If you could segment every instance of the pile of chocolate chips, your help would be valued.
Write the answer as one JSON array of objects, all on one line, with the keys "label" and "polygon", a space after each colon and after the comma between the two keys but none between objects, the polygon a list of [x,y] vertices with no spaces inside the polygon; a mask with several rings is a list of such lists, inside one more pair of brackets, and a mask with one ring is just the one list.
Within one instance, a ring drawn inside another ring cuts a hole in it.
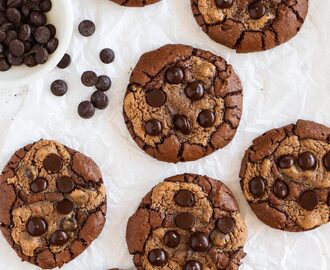
[{"label": "pile of chocolate chips", "polygon": [[45,14],[51,10],[52,6],[51,0],[0,0],[0,71],[7,71],[13,66],[19,66],[24,64],[29,67],[33,67],[39,64],[44,64],[48,59],[49,54],[54,53],[58,46],[59,41],[56,37],[56,30],[55,26],[47,23],[47,19]]}]

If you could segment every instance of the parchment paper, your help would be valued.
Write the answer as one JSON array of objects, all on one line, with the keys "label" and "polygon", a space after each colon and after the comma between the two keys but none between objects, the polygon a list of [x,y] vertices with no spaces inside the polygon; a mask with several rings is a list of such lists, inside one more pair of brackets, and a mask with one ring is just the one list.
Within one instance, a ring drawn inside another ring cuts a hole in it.
[{"label": "parchment paper", "polygon": [[[105,228],[99,238],[79,257],[62,269],[104,270],[111,267],[119,267],[123,269],[135,269],[126,248],[125,233],[127,219],[135,210],[142,197],[156,184],[166,177],[185,172],[204,174],[222,180],[231,188],[240,204],[241,210],[249,229],[249,239],[245,249],[247,256],[241,269],[293,270],[330,269],[330,224],[306,233],[285,233],[271,229],[259,222],[248,206],[240,190],[238,174],[243,153],[250,144],[253,138],[272,128],[293,122],[299,118],[314,120],[330,126],[329,106],[330,102],[330,52],[329,48],[330,36],[330,0],[311,0],[309,15],[299,35],[288,43],[268,52],[245,55],[240,55],[210,40],[197,25],[191,13],[189,0],[164,0],[160,3],[143,9],[127,9],[116,5],[107,0],[71,0],[75,8],[75,30],[69,51],[72,57],[72,65],[64,71],[57,70],[24,89],[9,89],[0,93],[0,144],[1,150],[0,163],[2,167],[17,148],[40,138],[55,139],[92,157],[101,167],[107,188],[109,209]],[[122,115],[122,101],[131,70],[142,53],[157,48],[167,43],[185,43],[211,51],[224,57],[232,64],[242,80],[244,87],[244,109],[243,118],[237,135],[229,146],[204,159],[195,162],[172,165],[156,161],[138,149],[126,129]],[[80,76],[83,71],[92,69],[99,74],[108,74],[114,80],[110,93],[110,106],[104,111],[98,111],[92,120],[81,120],[76,112],[79,102],[89,98],[93,90],[81,85]],[[0,269],[38,269],[26,263],[22,263],[0,235]],[[77,31],[77,24],[84,19],[91,19],[96,22],[97,32],[90,38],[81,37]],[[49,90],[50,82],[59,78],[66,80],[69,86],[68,94],[61,98],[53,96]],[[116,53],[116,62],[111,65],[103,65],[98,58],[99,50],[110,46]]]}]

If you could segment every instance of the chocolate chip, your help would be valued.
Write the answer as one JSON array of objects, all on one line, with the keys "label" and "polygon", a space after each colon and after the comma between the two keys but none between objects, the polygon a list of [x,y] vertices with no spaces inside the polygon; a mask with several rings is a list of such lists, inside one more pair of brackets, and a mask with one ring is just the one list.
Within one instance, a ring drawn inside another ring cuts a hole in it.
[{"label": "chocolate chip", "polygon": [[43,44],[47,43],[51,37],[51,34],[49,29],[45,26],[40,26],[39,28],[38,26],[34,32],[34,35],[35,39],[38,43]]},{"label": "chocolate chip", "polygon": [[305,209],[308,211],[312,211],[313,210],[317,207],[319,200],[318,196],[316,192],[312,190],[307,190],[309,191],[305,191],[300,197],[300,205]]},{"label": "chocolate chip", "polygon": [[261,0],[258,0],[249,5],[248,10],[251,17],[252,18],[257,20],[261,18],[265,15],[266,11],[266,7],[264,5]]},{"label": "chocolate chip", "polygon": [[110,78],[108,76],[104,75],[99,75],[101,76],[98,76],[97,82],[95,86],[97,90],[103,91],[107,91],[111,88],[112,82]]},{"label": "chocolate chip", "polygon": [[24,24],[20,27],[18,36],[20,40],[24,41],[28,40],[31,36],[31,32],[32,33],[30,25],[26,24]]},{"label": "chocolate chip", "polygon": [[41,177],[38,177],[36,180],[31,183],[30,188],[32,192],[37,193],[44,191],[47,188],[48,184],[48,183],[46,179]]},{"label": "chocolate chip", "polygon": [[115,59],[115,54],[113,50],[109,48],[107,48],[103,49],[100,53],[100,59],[103,63],[108,64],[112,63]]},{"label": "chocolate chip", "polygon": [[146,93],[146,100],[149,105],[153,107],[159,107],[163,105],[166,101],[166,95],[163,90],[154,89]]},{"label": "chocolate chip", "polygon": [[80,103],[78,107],[78,113],[81,118],[85,119],[89,119],[93,117],[95,113],[95,108],[92,102],[88,101],[84,101]]},{"label": "chocolate chip", "polygon": [[88,37],[94,34],[95,30],[95,25],[92,21],[88,20],[85,20],[80,23],[78,28],[79,32],[82,36]]},{"label": "chocolate chip", "polygon": [[291,155],[286,155],[279,157],[277,161],[278,166],[283,169],[287,169],[292,167],[294,164],[294,157]]},{"label": "chocolate chip", "polygon": [[171,84],[178,84],[182,82],[184,78],[184,71],[179,67],[175,66],[167,70],[166,75],[167,82],[169,82]]},{"label": "chocolate chip", "polygon": [[194,260],[189,260],[191,261],[186,262],[184,269],[185,270],[202,270],[202,267],[200,263]]},{"label": "chocolate chip", "polygon": [[11,66],[7,60],[3,57],[0,56],[0,71],[5,71],[9,70]]},{"label": "chocolate chip", "polygon": [[74,184],[73,180],[69,177],[65,176],[63,176],[57,179],[57,187],[60,192],[65,193],[70,193],[74,188]]},{"label": "chocolate chip", "polygon": [[68,88],[66,82],[62,80],[57,80],[52,83],[50,88],[52,93],[56,96],[62,96],[66,94]]},{"label": "chocolate chip", "polygon": [[185,116],[183,115],[175,115],[173,119],[174,128],[179,131],[186,135],[190,134],[192,129],[190,120]]},{"label": "chocolate chip", "polygon": [[49,12],[52,8],[52,2],[49,0],[42,0],[42,1],[39,5],[39,9],[44,12]]},{"label": "chocolate chip", "polygon": [[56,31],[57,33],[56,28],[54,25],[50,24],[46,25],[46,26],[49,30],[51,34],[51,38],[54,38],[56,35]]},{"label": "chocolate chip", "polygon": [[91,99],[91,101],[93,104],[95,108],[100,109],[104,109],[108,106],[109,102],[109,100],[106,94],[102,91],[96,91],[92,94]]},{"label": "chocolate chip", "polygon": [[47,20],[46,15],[39,11],[32,11],[30,14],[30,22],[36,25],[37,26],[42,26],[46,24]]},{"label": "chocolate chip", "polygon": [[298,158],[298,162],[301,169],[304,170],[310,170],[315,168],[316,164],[316,160],[314,155],[310,152],[304,152],[300,154],[299,154]]},{"label": "chocolate chip", "polygon": [[204,88],[202,83],[198,81],[196,81],[189,84],[188,85],[185,89],[186,96],[190,99],[190,100],[195,101],[202,99],[204,94]]},{"label": "chocolate chip", "polygon": [[8,8],[6,11],[6,16],[9,21],[15,24],[18,24],[19,23],[21,19],[21,15],[18,9],[14,8]]},{"label": "chocolate chip", "polygon": [[189,230],[190,229],[194,226],[195,222],[195,218],[192,214],[185,212],[181,213],[179,213],[175,218],[175,224],[180,228],[185,230]]},{"label": "chocolate chip", "polygon": [[90,87],[95,86],[95,85],[97,82],[98,78],[95,72],[91,71],[86,71],[82,74],[81,79],[81,81],[85,86]]},{"label": "chocolate chip", "polygon": [[228,234],[232,232],[234,230],[235,226],[235,222],[232,218],[228,217],[223,217],[218,219],[216,225],[219,230],[224,234]]},{"label": "chocolate chip", "polygon": [[216,0],[217,7],[221,9],[226,9],[232,7],[232,6],[234,2],[234,0]]},{"label": "chocolate chip", "polygon": [[52,173],[55,173],[60,171],[63,165],[63,161],[61,157],[59,155],[55,154],[49,154],[43,161],[43,165],[46,170]]},{"label": "chocolate chip", "polygon": [[155,136],[159,135],[162,131],[162,125],[160,121],[156,119],[150,119],[152,120],[148,120],[145,124],[145,129],[148,135]]},{"label": "chocolate chip", "polygon": [[28,55],[24,57],[23,61],[25,65],[29,67],[33,67],[37,65],[37,63],[34,56],[32,55]]},{"label": "chocolate chip", "polygon": [[163,240],[166,245],[171,248],[173,248],[177,247],[180,243],[181,238],[179,234],[175,231],[169,231],[165,233]]},{"label": "chocolate chip", "polygon": [[20,66],[23,62],[23,58],[24,57],[20,56],[19,57],[13,56],[10,52],[7,57],[9,63],[14,66]]},{"label": "chocolate chip", "polygon": [[201,252],[206,251],[209,247],[209,241],[208,236],[203,233],[199,232],[195,232],[191,237],[190,241],[190,245],[192,249],[193,250],[197,252]]},{"label": "chocolate chip", "polygon": [[56,205],[56,209],[59,214],[63,215],[67,215],[71,213],[73,211],[74,207],[74,203],[71,201],[67,199],[63,199],[63,200],[57,203]]},{"label": "chocolate chip", "polygon": [[284,198],[288,195],[289,189],[288,191],[288,187],[286,183],[280,180],[276,180],[273,186],[273,191],[275,195],[279,198]]},{"label": "chocolate chip", "polygon": [[330,170],[330,152],[329,152],[324,156],[323,161],[324,166],[329,172]]},{"label": "chocolate chip", "polygon": [[194,195],[191,191],[187,190],[179,190],[174,196],[175,201],[177,205],[184,207],[191,207],[195,204],[195,200]]},{"label": "chocolate chip", "polygon": [[36,237],[36,236],[40,236],[44,234],[47,230],[47,224],[44,219],[37,217],[33,217],[28,220],[27,226],[27,230],[29,234]]},{"label": "chocolate chip", "polygon": [[58,39],[56,38],[51,38],[46,44],[46,48],[49,54],[51,54],[55,52],[58,47],[59,43]]},{"label": "chocolate chip", "polygon": [[57,65],[58,68],[63,69],[67,68],[71,63],[71,58],[69,54],[65,54]]},{"label": "chocolate chip", "polygon": [[25,50],[25,48],[23,42],[18,39],[13,39],[9,44],[9,50],[12,55],[18,57],[23,55]]},{"label": "chocolate chip", "polygon": [[48,55],[49,55],[47,50],[45,48],[41,47],[37,47],[35,51],[35,59],[38,64],[44,64],[48,59]]},{"label": "chocolate chip", "polygon": [[155,249],[151,251],[150,251],[148,255],[148,259],[150,263],[151,264],[155,266],[160,266],[164,265],[167,261],[167,256],[165,252],[163,250],[159,249]]},{"label": "chocolate chip", "polygon": [[68,240],[68,235],[63,231],[59,230],[57,231],[56,231],[51,235],[50,240],[51,244],[54,245],[59,246],[63,246]]},{"label": "chocolate chip", "polygon": [[199,113],[198,118],[198,123],[203,127],[208,128],[206,127],[211,127],[214,123],[215,122],[215,118],[214,113],[209,110],[203,110],[203,111]]},{"label": "chocolate chip", "polygon": [[250,182],[249,185],[249,189],[251,193],[255,196],[259,197],[263,195],[265,191],[266,187],[265,183],[263,179],[264,178],[258,177],[253,177]]}]

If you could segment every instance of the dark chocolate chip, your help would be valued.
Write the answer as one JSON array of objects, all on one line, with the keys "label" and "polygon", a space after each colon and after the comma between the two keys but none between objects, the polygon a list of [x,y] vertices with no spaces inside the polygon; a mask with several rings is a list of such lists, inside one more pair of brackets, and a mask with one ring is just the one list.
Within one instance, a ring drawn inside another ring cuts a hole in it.
[{"label": "dark chocolate chip", "polygon": [[195,203],[195,199],[194,195],[191,191],[187,190],[180,190],[175,194],[174,198],[177,205],[184,207],[192,207]]},{"label": "dark chocolate chip", "polygon": [[100,53],[100,59],[103,63],[108,64],[112,63],[115,59],[115,54],[113,50],[109,48],[107,48],[103,49]]},{"label": "dark chocolate chip", "polygon": [[288,191],[288,187],[286,183],[280,180],[276,180],[273,186],[273,191],[275,195],[279,198],[284,198],[288,195],[289,189]]},{"label": "dark chocolate chip", "polygon": [[25,51],[25,47],[23,43],[23,42],[18,39],[13,39],[9,44],[9,50],[12,55],[18,57],[23,55]]},{"label": "dark chocolate chip", "polygon": [[102,91],[96,91],[92,94],[91,99],[91,101],[93,104],[95,108],[100,109],[104,109],[108,106],[109,102],[109,100],[106,94]]},{"label": "dark chocolate chip", "polygon": [[298,158],[298,162],[301,169],[304,170],[308,170],[315,169],[316,164],[316,160],[314,155],[310,152],[304,152],[300,154],[299,154]]},{"label": "dark chocolate chip", "polygon": [[31,23],[35,24],[37,26],[42,26],[46,24],[47,20],[47,19],[44,13],[43,13],[39,11],[32,11],[30,14],[30,19]]},{"label": "dark chocolate chip", "polygon": [[182,82],[184,78],[184,70],[183,72],[182,68],[176,66],[167,70],[166,75],[167,82],[171,84],[178,84]]},{"label": "dark chocolate chip", "polygon": [[63,69],[67,68],[71,63],[71,58],[69,54],[65,54],[57,65],[58,68]]},{"label": "dark chocolate chip", "polygon": [[185,230],[189,230],[190,229],[194,226],[195,222],[195,218],[191,213],[183,212],[184,213],[179,213],[175,218],[175,224],[180,228]]},{"label": "dark chocolate chip", "polygon": [[56,96],[62,96],[66,94],[68,88],[66,82],[62,80],[57,80],[52,83],[50,88],[52,93]]},{"label": "dark chocolate chip", "polygon": [[186,96],[190,99],[190,100],[195,101],[202,99],[204,94],[204,88],[202,83],[198,81],[196,81],[189,84],[188,85],[185,89]]},{"label": "dark chocolate chip", "polygon": [[155,266],[160,266],[164,265],[167,261],[167,257],[166,252],[160,249],[153,249],[155,250],[150,251],[148,255],[148,259],[150,263],[151,264]]},{"label": "dark chocolate chip", "polygon": [[214,124],[215,120],[215,117],[213,112],[209,110],[203,110],[203,111],[199,113],[198,118],[198,123],[203,127],[208,128],[206,127],[210,127]]},{"label": "dark chocolate chip", "polygon": [[98,76],[97,82],[95,86],[97,90],[103,91],[107,91],[111,88],[112,82],[110,78],[108,76],[104,75],[99,75],[101,76]]},{"label": "dark chocolate chip", "polygon": [[209,247],[209,240],[207,235],[203,233],[199,232],[195,232],[191,237],[190,241],[190,245],[192,249],[193,250],[197,252],[201,252],[206,251]]},{"label": "dark chocolate chip", "polygon": [[78,28],[79,32],[82,36],[88,37],[94,34],[95,30],[95,25],[92,21],[88,20],[85,20],[80,23]]},{"label": "dark chocolate chip", "polygon": [[153,107],[159,107],[166,103],[166,95],[164,91],[158,89],[154,89],[146,93],[146,100],[149,105]]},{"label": "dark chocolate chip", "polygon": [[3,57],[0,56],[0,71],[6,71],[10,69],[11,67],[10,63]]},{"label": "dark chocolate chip", "polygon": [[56,205],[56,209],[59,214],[63,215],[67,215],[71,213],[73,211],[74,207],[74,203],[71,201],[67,199],[63,199],[63,200],[57,203]]},{"label": "dark chocolate chip", "polygon": [[10,53],[9,53],[7,57],[9,63],[14,66],[20,66],[23,62],[23,56],[15,57],[17,56],[15,56]]},{"label": "dark chocolate chip", "polygon": [[278,166],[283,169],[287,169],[292,167],[294,164],[294,157],[291,155],[286,155],[279,157],[277,161]]},{"label": "dark chocolate chip", "polygon": [[35,59],[38,64],[44,64],[48,59],[48,54],[49,56],[47,49],[46,49],[42,47],[37,47],[35,51]]},{"label": "dark chocolate chip", "polygon": [[163,240],[166,245],[171,248],[173,248],[177,247],[180,243],[181,238],[179,234],[175,231],[169,231],[165,233]]},{"label": "dark chocolate chip", "polygon": [[97,82],[98,78],[95,72],[91,71],[86,71],[82,74],[81,79],[81,81],[85,86],[90,87],[95,86],[95,85]]},{"label": "dark chocolate chip", "polygon": [[58,39],[56,38],[51,38],[46,44],[46,48],[49,54],[51,54],[55,52],[58,47],[59,43]]},{"label": "dark chocolate chip", "polygon": [[84,101],[80,103],[78,107],[78,113],[81,118],[85,119],[89,119],[93,117],[95,113],[95,108],[92,102],[88,101]]},{"label": "dark chocolate chip", "polygon": [[36,237],[36,236],[40,236],[44,234],[47,230],[47,224],[44,219],[37,217],[33,217],[28,220],[27,226],[27,230],[29,234]]},{"label": "dark chocolate chip", "polygon": [[43,12],[49,12],[52,8],[52,2],[49,0],[42,0],[40,4],[39,5],[39,9]]},{"label": "dark chocolate chip", "polygon": [[56,31],[57,33],[56,28],[53,24],[49,24],[45,26],[49,29],[49,30],[51,34],[51,38],[54,38],[56,35]]},{"label": "dark chocolate chip", "polygon": [[303,193],[302,194],[300,197],[300,205],[305,209],[308,211],[312,211],[313,210],[317,207],[319,200],[318,196],[316,192],[312,190],[308,190]]},{"label": "dark chocolate chip", "polygon": [[18,36],[20,40],[24,41],[28,40],[31,36],[31,32],[32,33],[30,25],[26,24],[24,24],[20,27]]},{"label": "dark chocolate chip", "polygon": [[323,158],[323,163],[325,168],[329,171],[330,171],[330,152],[328,152]]},{"label": "dark chocolate chip", "polygon": [[18,24],[21,20],[21,15],[18,9],[14,8],[8,8],[6,11],[6,16],[9,21],[15,24]]},{"label": "dark chocolate chip", "polygon": [[216,224],[218,229],[224,234],[228,234],[230,233],[234,230],[235,226],[235,222],[232,218],[228,217],[223,217],[218,219]]},{"label": "dark chocolate chip", "polygon": [[225,9],[229,8],[233,6],[234,0],[216,0],[217,7],[221,9]]},{"label": "dark chocolate chip", "polygon": [[51,235],[50,240],[51,244],[54,245],[59,246],[63,246],[66,242],[67,244],[68,239],[68,235],[63,231],[59,230],[57,231],[56,231]]},{"label": "dark chocolate chip", "polygon": [[55,154],[49,154],[43,161],[43,165],[46,170],[52,173],[55,173],[60,171],[63,165],[63,161],[61,157],[59,155]]},{"label": "dark chocolate chip", "polygon": [[145,129],[148,135],[155,136],[159,135],[162,131],[162,125],[160,121],[156,119],[150,119],[152,120],[148,120],[145,124]]},{"label": "dark chocolate chip", "polygon": [[266,7],[265,6],[262,2],[261,0],[258,0],[249,5],[248,10],[251,17],[252,18],[257,20],[261,18],[265,15],[266,11]]},{"label": "dark chocolate chip", "polygon": [[74,188],[74,184],[73,180],[69,177],[65,176],[63,176],[57,179],[57,187],[60,192],[65,193],[70,193]]},{"label": "dark chocolate chip", "polygon": [[34,56],[31,54],[32,55],[28,55],[24,57],[23,61],[25,65],[32,68],[33,67],[37,65],[37,63]]},{"label": "dark chocolate chip", "polygon": [[41,177],[38,177],[36,180],[31,183],[30,188],[32,192],[37,193],[44,191],[47,188],[48,184],[48,183],[46,179]]},{"label": "dark chocolate chip", "polygon": [[189,260],[191,261],[186,262],[184,269],[185,270],[202,270],[202,267],[200,263],[194,260]]},{"label": "dark chocolate chip", "polygon": [[34,37],[37,42],[41,44],[45,44],[46,43],[50,40],[51,36],[50,30],[45,26],[40,26],[39,28],[38,26],[34,32]]},{"label": "dark chocolate chip", "polygon": [[179,131],[186,135],[190,134],[192,129],[190,120],[185,116],[183,115],[175,115],[173,119],[174,128]]},{"label": "dark chocolate chip", "polygon": [[265,191],[266,187],[265,183],[263,178],[259,177],[253,177],[250,182],[249,185],[249,189],[251,193],[255,196],[259,197],[263,195]]}]

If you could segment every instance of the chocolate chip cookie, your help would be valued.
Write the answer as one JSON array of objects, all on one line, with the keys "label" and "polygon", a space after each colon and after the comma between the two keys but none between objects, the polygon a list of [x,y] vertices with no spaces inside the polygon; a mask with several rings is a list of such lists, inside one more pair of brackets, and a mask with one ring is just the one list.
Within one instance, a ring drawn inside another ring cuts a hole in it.
[{"label": "chocolate chip cookie", "polygon": [[276,229],[296,232],[310,230],[329,222],[330,188],[330,129],[320,124],[308,121],[300,120],[297,123],[269,131],[253,141],[253,145],[247,150],[243,160],[240,175],[243,192],[253,211],[262,222]]},{"label": "chocolate chip cookie", "polygon": [[162,0],[111,0],[114,2],[120,5],[128,7],[142,7],[156,3]]},{"label": "chocolate chip cookie", "polygon": [[105,223],[106,205],[106,193],[101,173],[97,165],[89,158],[80,153],[54,141],[42,140],[33,144],[28,145],[19,150],[13,155],[0,176],[0,228],[4,236],[21,259],[36,265],[43,269],[51,269],[69,262],[83,252],[100,233]]},{"label": "chocolate chip cookie", "polygon": [[242,259],[245,255],[243,248],[247,238],[247,228],[239,212],[238,206],[232,193],[223,183],[204,176],[185,174],[172,177],[154,187],[143,199],[138,209],[128,222],[126,236],[129,251],[134,257],[134,262],[138,270],[169,269],[197,270],[206,269],[224,269],[231,270],[238,269]]},{"label": "chocolate chip cookie", "polygon": [[224,59],[209,52],[183,45],[167,45],[157,50],[143,54],[132,73],[124,101],[124,117],[128,130],[138,146],[151,156],[162,161],[173,162],[197,160],[227,145],[234,137],[240,121],[242,110],[242,86],[239,78],[235,73],[231,65],[227,64]]},{"label": "chocolate chip cookie", "polygon": [[308,11],[308,0],[191,0],[193,13],[196,20],[203,30],[208,34],[210,38],[217,42],[235,50],[240,53],[256,52],[271,49],[283,43],[288,41],[295,36],[302,27]]}]

